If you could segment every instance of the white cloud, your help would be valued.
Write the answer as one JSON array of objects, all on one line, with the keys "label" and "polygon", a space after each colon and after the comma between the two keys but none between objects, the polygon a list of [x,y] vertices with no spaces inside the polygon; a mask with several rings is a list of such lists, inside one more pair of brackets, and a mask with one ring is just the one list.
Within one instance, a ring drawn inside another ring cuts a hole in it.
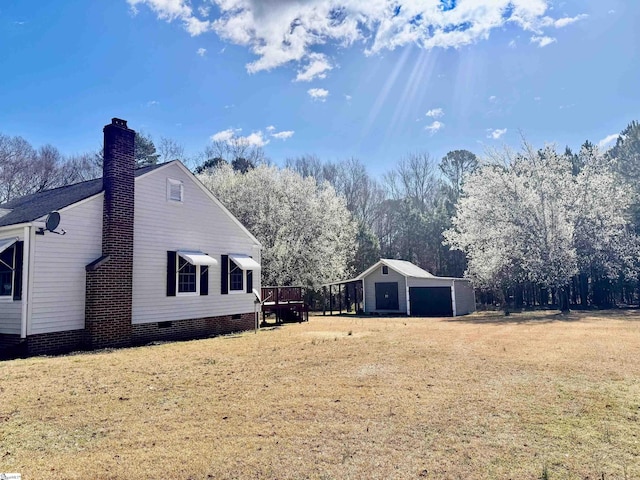
[{"label": "white cloud", "polygon": [[315,100],[325,101],[329,94],[329,91],[325,89],[321,88],[312,88],[307,91],[308,94]]},{"label": "white cloud", "polygon": [[551,37],[547,36],[532,36],[530,40],[532,44],[533,43],[537,43],[540,48],[544,47],[556,42],[556,38]]},{"label": "white cloud", "polygon": [[511,48],[513,49],[517,48],[517,44],[516,40],[511,40],[508,45],[510,49]]},{"label": "white cloud", "polygon": [[309,55],[309,61],[303,68],[299,70],[295,81],[310,81],[317,78],[321,79],[326,78],[326,72],[333,69],[332,65],[328,61],[325,55],[313,53]]},{"label": "white cloud", "polygon": [[152,100],[146,103],[148,107],[156,106],[160,104],[160,102],[156,100]]},{"label": "white cloud", "polygon": [[292,137],[293,136],[295,132],[293,131],[280,131],[282,132],[273,133],[271,136],[278,139],[283,140],[285,140]]},{"label": "white cloud", "polygon": [[345,93],[345,98],[347,102],[350,102],[352,100],[352,96],[350,95],[346,95]]},{"label": "white cloud", "polygon": [[598,142],[598,147],[603,148],[607,147],[615,141],[617,140],[620,135],[621,134],[615,133],[607,136]]},{"label": "white cloud", "polygon": [[[213,29],[213,22],[206,20],[201,20],[195,16],[188,0],[127,0],[134,13],[137,13],[137,6],[140,4],[145,4],[154,11],[159,19],[169,22],[176,20],[182,21],[184,29],[192,36],[197,36]],[[200,9],[200,15],[208,15],[209,11]]]},{"label": "white cloud", "polygon": [[206,55],[207,49],[202,47],[198,49],[196,53],[200,56],[203,57]]},{"label": "white cloud", "polygon": [[436,133],[440,130],[446,126],[441,122],[436,120],[432,124],[425,126],[425,130],[429,131],[432,135]]},{"label": "white cloud", "polygon": [[608,11],[608,14],[614,14],[616,11],[612,9]]},{"label": "white cloud", "polygon": [[500,139],[507,131],[506,127],[503,129],[498,129],[492,130],[494,129],[488,129],[487,131],[488,133],[487,138],[488,138],[496,140]]},{"label": "white cloud", "polygon": [[588,17],[589,16],[585,14],[581,14],[574,17],[564,17],[553,21],[553,25],[557,28],[562,28],[581,20]]},{"label": "white cloud", "polygon": [[241,129],[229,129],[218,132],[211,136],[211,140],[213,141],[230,142],[236,135],[236,133],[240,133]]},{"label": "white cloud", "polygon": [[490,96],[488,100],[493,103],[494,102],[498,99],[497,98],[495,95],[491,95],[493,96]]},{"label": "white cloud", "polygon": [[442,108],[435,108],[427,111],[425,115],[428,117],[435,118],[440,118],[440,117],[444,116],[444,112]]},{"label": "white cloud", "polygon": [[276,132],[276,126],[270,125],[265,128],[267,136],[260,130],[245,136],[240,135],[243,129],[239,128],[231,128],[217,132],[210,137],[211,140],[215,142],[221,142],[229,144],[262,147],[270,143],[268,136],[281,140],[285,140],[290,138],[294,135],[295,131],[284,131]]},{"label": "white cloud", "polygon": [[263,133],[260,131],[254,132],[249,135],[245,137],[238,137],[238,141],[243,144],[251,146],[261,147],[267,145],[269,142],[269,140],[264,138]]},{"label": "white cloud", "polygon": [[323,0],[213,0],[209,2],[217,8],[191,8],[191,0],[127,0],[134,11],[141,5],[145,5],[153,11],[159,19],[167,21],[181,21],[185,29],[193,36],[213,30],[224,40],[247,47],[257,58],[246,66],[250,73],[273,69],[292,63],[297,69],[296,81],[308,81],[324,77],[334,66],[324,53],[319,53],[317,49],[329,46],[349,47],[358,43],[367,55],[408,45],[416,45],[426,50],[437,48],[455,48],[487,40],[492,32],[507,27],[515,27],[544,39],[544,29],[565,27],[581,19],[584,15],[554,19],[548,15],[552,10],[550,0],[478,0],[451,3],[419,0]]}]

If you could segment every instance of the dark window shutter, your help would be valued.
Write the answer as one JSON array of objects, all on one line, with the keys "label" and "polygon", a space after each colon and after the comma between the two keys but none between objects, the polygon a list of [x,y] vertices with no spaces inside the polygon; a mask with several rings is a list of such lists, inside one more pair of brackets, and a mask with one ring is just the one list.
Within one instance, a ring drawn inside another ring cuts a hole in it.
[{"label": "dark window shutter", "polygon": [[247,269],[246,274],[246,292],[248,293],[252,293],[253,287],[253,271]]},{"label": "dark window shutter", "polygon": [[23,258],[24,244],[21,240],[15,243],[15,257],[14,272],[13,295],[13,300],[21,300],[22,292],[22,282]]},{"label": "dark window shutter", "polygon": [[167,292],[167,296],[176,296],[176,292],[177,258],[177,253],[174,251],[167,251]]},{"label": "dark window shutter", "polygon": [[201,271],[200,280],[200,295],[208,295],[209,272],[208,270],[209,270],[208,266],[204,265],[203,265],[199,267]]},{"label": "dark window shutter", "polygon": [[221,255],[221,294],[228,294],[228,255]]}]

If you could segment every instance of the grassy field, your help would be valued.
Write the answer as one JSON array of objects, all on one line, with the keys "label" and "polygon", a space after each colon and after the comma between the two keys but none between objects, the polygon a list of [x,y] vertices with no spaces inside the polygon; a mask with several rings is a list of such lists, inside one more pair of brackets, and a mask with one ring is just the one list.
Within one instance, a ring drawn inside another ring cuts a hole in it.
[{"label": "grassy field", "polygon": [[640,313],[633,311],[560,315],[550,312],[514,314],[508,317],[485,313],[454,319],[312,317],[309,322],[226,337],[49,358],[37,358],[0,362],[0,472],[21,472],[24,479],[201,479],[212,478],[343,479],[347,478],[556,479],[640,479]]}]

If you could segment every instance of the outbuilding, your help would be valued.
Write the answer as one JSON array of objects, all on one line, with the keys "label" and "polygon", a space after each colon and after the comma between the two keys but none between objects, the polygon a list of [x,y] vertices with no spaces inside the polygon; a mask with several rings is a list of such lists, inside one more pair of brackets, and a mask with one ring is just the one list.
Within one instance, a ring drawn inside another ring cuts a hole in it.
[{"label": "outbuilding", "polygon": [[[428,317],[457,316],[469,314],[475,311],[475,293],[469,279],[449,277],[437,277],[407,260],[382,259],[353,279],[327,285],[331,300],[336,291],[341,299],[346,291],[346,297],[358,305],[356,309],[368,314],[395,314]],[[334,310],[334,301],[330,300],[330,311]]]}]

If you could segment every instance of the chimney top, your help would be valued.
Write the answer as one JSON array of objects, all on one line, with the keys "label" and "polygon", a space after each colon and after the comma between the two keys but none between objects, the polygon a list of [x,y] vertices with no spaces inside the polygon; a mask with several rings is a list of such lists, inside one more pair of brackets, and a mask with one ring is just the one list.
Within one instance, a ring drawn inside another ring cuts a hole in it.
[{"label": "chimney top", "polygon": [[128,129],[127,125],[127,121],[122,119],[116,118],[112,118],[112,124],[113,126],[117,126],[123,128]]}]

